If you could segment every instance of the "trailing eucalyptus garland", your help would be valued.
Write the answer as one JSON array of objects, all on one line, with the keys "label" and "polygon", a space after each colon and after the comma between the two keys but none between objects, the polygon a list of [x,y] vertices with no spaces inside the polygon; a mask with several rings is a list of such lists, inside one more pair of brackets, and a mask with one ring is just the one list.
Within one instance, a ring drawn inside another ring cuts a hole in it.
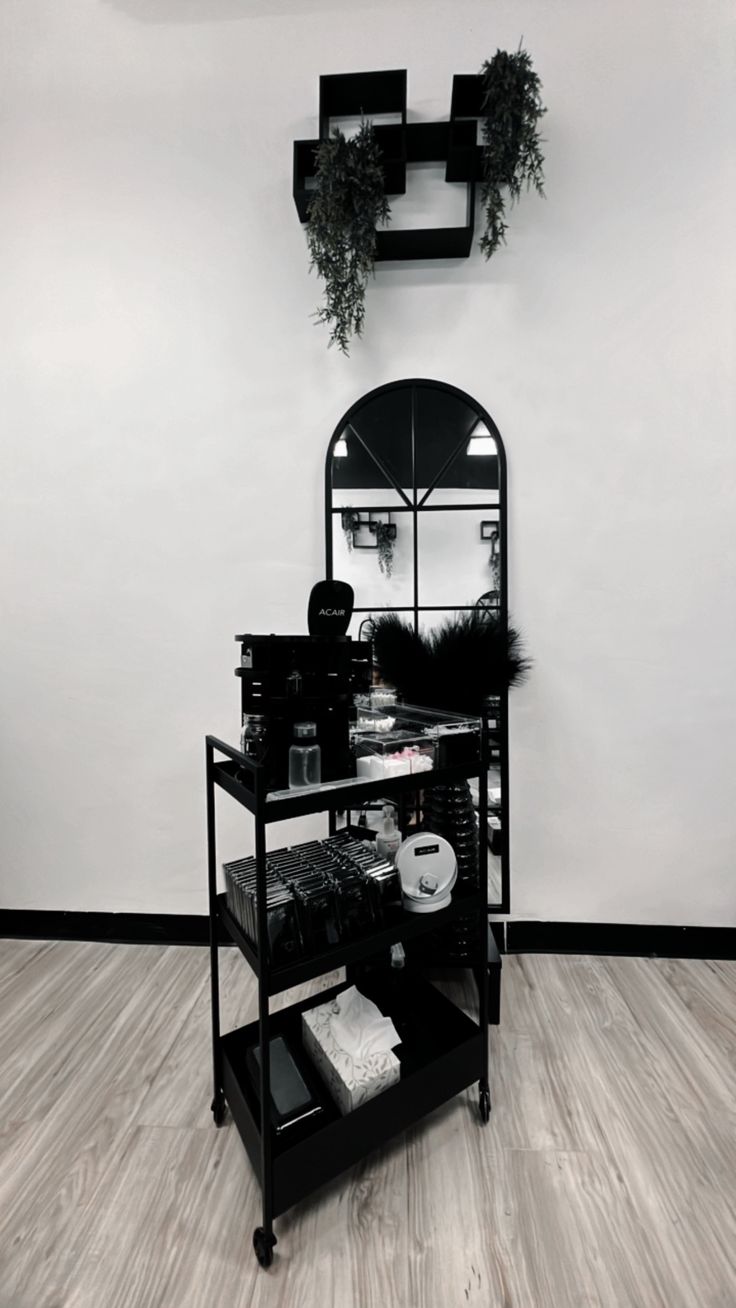
[{"label": "trailing eucalyptus garland", "polygon": [[524,183],[528,190],[532,185],[540,195],[544,195],[543,159],[538,123],[546,110],[540,99],[541,80],[533,69],[530,54],[521,48],[514,53],[498,50],[492,59],[484,63],[481,72],[483,80],[483,151],[482,203],[484,212],[485,230],[480,241],[481,250],[487,260],[505,239],[506,229],[504,188],[510,194],[512,203],[519,198]]},{"label": "trailing eucalyptus garland", "polygon": [[330,345],[335,344],[346,355],[351,335],[362,335],[365,313],[365,292],[368,276],[373,273],[376,249],[376,224],[388,221],[390,208],[384,192],[384,180],[379,149],[370,123],[364,121],[355,136],[347,138],[337,129],[331,137],[320,142],[316,151],[316,172],[315,191],[308,210],[307,239],[311,263],[324,282],[324,305],[314,314],[317,320],[331,326]]}]

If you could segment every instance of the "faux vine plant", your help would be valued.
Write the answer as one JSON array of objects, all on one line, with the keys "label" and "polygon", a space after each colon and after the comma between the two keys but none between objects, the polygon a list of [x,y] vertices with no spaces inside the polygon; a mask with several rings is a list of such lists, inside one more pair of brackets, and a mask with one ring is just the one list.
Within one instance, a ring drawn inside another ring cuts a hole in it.
[{"label": "faux vine plant", "polygon": [[351,552],[354,546],[354,536],[360,525],[360,513],[351,507],[344,507],[341,513],[341,524],[346,540],[348,551]]},{"label": "faux vine plant", "polygon": [[393,534],[391,524],[379,521],[372,525],[377,540],[378,558],[379,569],[389,580],[393,570],[393,559],[394,555]]},{"label": "faux vine plant", "polygon": [[[370,522],[370,531],[375,535],[379,569],[387,578],[391,577],[393,569],[394,545],[394,531],[391,524],[380,521]],[[341,524],[346,540],[349,553],[354,548],[355,536],[361,525],[360,511],[346,505],[341,511]]]},{"label": "faux vine plant", "polygon": [[380,159],[381,154],[370,123],[363,121],[355,137],[346,138],[337,128],[332,136],[320,142],[316,150],[315,190],[308,209],[307,238],[311,266],[324,282],[324,302],[314,315],[317,321],[331,327],[330,345],[336,344],[344,354],[348,354],[350,337],[362,335],[365,315],[365,291],[368,278],[374,271],[377,224],[387,222],[391,210],[384,192],[384,179]]},{"label": "faux vine plant", "polygon": [[546,110],[541,101],[541,80],[533,68],[530,54],[521,48],[513,54],[499,49],[491,60],[484,62],[481,72],[483,83],[482,91],[483,175],[481,194],[485,228],[479,245],[487,260],[504,240],[508,224],[505,220],[506,192],[513,203],[519,198],[524,185],[544,195],[543,159],[538,123]]}]

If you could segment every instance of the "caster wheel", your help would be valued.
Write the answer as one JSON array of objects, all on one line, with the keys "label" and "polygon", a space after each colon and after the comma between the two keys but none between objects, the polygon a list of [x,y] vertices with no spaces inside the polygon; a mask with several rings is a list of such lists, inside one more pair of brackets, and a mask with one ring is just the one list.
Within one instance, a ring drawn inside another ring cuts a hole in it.
[{"label": "caster wheel", "polygon": [[277,1242],[275,1235],[267,1235],[265,1231],[261,1226],[255,1229],[253,1236],[253,1245],[258,1263],[262,1267],[267,1268],[271,1266],[273,1261],[273,1249]]},{"label": "caster wheel", "polygon": [[226,1110],[224,1101],[214,1098],[211,1105],[211,1109],[215,1125],[218,1128],[222,1126],[225,1120],[225,1114]]},{"label": "caster wheel", "polygon": [[480,1092],[479,1101],[479,1110],[481,1119],[484,1125],[488,1123],[491,1113],[491,1106],[490,1091],[484,1087]]}]

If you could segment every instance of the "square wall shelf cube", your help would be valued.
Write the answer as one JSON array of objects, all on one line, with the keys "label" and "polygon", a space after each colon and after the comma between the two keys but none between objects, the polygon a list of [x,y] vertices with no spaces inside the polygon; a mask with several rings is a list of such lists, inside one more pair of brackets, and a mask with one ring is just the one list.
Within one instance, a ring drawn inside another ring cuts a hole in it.
[{"label": "square wall shelf cube", "polygon": [[378,115],[399,115],[400,121],[399,126],[405,126],[407,105],[407,72],[406,69],[357,73],[324,75],[320,77],[319,106],[320,137],[330,136],[332,119],[342,117],[363,117],[370,119]]},{"label": "square wall shelf cube", "polygon": [[406,190],[406,166],[407,160],[406,123],[385,125],[375,124],[374,135],[382,154],[381,163],[384,173],[386,194],[404,194]]},{"label": "square wall shelf cube", "polygon": [[478,118],[482,116],[483,80],[481,74],[457,74],[453,77],[450,115],[451,119],[464,118]]},{"label": "square wall shelf cube", "polygon": [[448,150],[447,181],[476,181],[482,177],[482,146],[478,144],[478,121],[483,115],[483,77],[478,74],[458,74],[453,77],[450,118],[450,142]]},{"label": "square wall shelf cube", "polygon": [[293,196],[300,220],[304,224],[308,218],[308,208],[313,188],[307,184],[316,176],[316,162],[315,153],[319,143],[319,139],[309,139],[307,140],[294,140],[293,145]]},{"label": "square wall shelf cube", "polygon": [[[466,221],[462,226],[435,228],[377,229],[376,261],[399,261],[416,259],[455,258],[468,257],[472,246],[475,209],[475,186],[471,180],[467,186]],[[448,163],[451,124],[447,122],[411,123],[406,126],[406,163]]]},{"label": "square wall shelf cube", "polygon": [[[374,123],[375,139],[380,148],[386,194],[404,194],[406,187],[406,148],[407,70],[388,70],[372,72],[324,75],[320,77],[319,102],[319,138],[295,141],[293,151],[293,196],[301,223],[307,221],[312,188],[310,184],[316,174],[315,152],[320,140],[330,137],[333,119],[362,117]],[[398,122],[386,123],[374,122],[374,118],[388,115],[399,118]]]}]

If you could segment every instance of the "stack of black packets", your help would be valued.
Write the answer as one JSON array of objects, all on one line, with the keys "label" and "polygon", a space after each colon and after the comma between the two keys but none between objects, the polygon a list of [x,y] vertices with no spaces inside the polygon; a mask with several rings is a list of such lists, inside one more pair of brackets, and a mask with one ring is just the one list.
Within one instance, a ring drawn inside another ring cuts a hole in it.
[{"label": "stack of black packets", "polygon": [[[267,925],[270,956],[274,965],[285,965],[302,955],[302,941],[293,894],[271,867],[267,865],[266,884]],[[231,914],[250,938],[255,941],[257,937],[256,912],[256,860],[252,856],[224,866],[226,885],[226,901]]]},{"label": "stack of black packets", "polygon": [[[344,830],[334,836],[269,853],[266,859],[266,898],[268,945],[271,963],[275,967],[289,964],[297,959],[325,952],[338,943],[357,938],[384,922],[385,910],[401,906],[401,880],[394,866]],[[253,856],[224,865],[228,909],[252,941],[257,939],[256,904],[256,864]]]}]

